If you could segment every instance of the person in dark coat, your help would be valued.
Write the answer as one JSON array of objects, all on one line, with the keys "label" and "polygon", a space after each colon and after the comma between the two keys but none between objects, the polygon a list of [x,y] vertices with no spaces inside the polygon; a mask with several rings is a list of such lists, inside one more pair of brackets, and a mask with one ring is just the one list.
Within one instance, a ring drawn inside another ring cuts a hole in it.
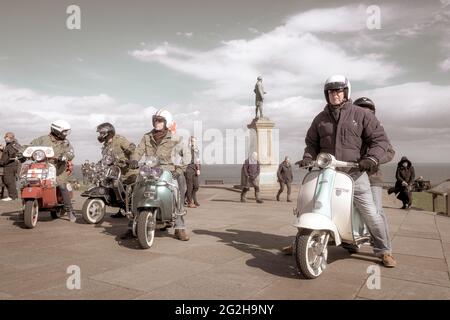
[{"label": "person in dark coat", "polygon": [[278,181],[280,185],[280,188],[277,195],[277,201],[280,201],[280,195],[282,194],[284,190],[284,186],[286,185],[287,189],[287,202],[293,202],[290,200],[291,190],[291,184],[293,180],[293,175],[289,157],[286,156],[284,161],[280,164],[278,169],[277,174]]},{"label": "person in dark coat", "polygon": [[3,151],[2,156],[0,159],[0,164],[4,169],[3,183],[6,187],[8,191],[8,197],[1,201],[7,201],[16,200],[18,197],[16,182],[19,165],[18,157],[21,147],[15,138],[14,133],[9,132],[5,134],[5,139],[6,145]]},{"label": "person in dark coat", "polygon": [[412,191],[411,193],[412,185],[415,180],[415,170],[411,162],[408,158],[403,156],[398,164],[396,174],[396,178],[397,180],[394,188],[394,192],[398,193],[397,198],[402,201],[403,204],[402,209],[406,209],[411,207],[412,201]]},{"label": "person in dark coat", "polygon": [[260,164],[258,160],[257,161],[258,156],[257,152],[253,152],[249,158],[245,160],[241,173],[241,183],[242,189],[241,198],[241,202],[246,202],[246,195],[252,186],[255,190],[255,195],[257,203],[263,203],[260,197],[260,191],[258,179],[260,172]]},{"label": "person in dark coat", "polygon": [[199,150],[197,145],[196,138],[192,136],[189,143],[191,155],[191,161],[188,165],[185,172],[186,181],[187,187],[186,196],[187,204],[189,208],[196,208],[200,206],[196,195],[199,189],[199,177],[201,173],[200,157]]}]

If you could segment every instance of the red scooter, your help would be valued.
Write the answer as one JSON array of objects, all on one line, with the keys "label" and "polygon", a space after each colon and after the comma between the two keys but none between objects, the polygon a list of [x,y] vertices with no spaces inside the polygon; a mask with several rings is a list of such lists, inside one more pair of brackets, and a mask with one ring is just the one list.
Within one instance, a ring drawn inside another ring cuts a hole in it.
[{"label": "red scooter", "polygon": [[[23,157],[28,160],[22,166],[20,177],[21,193],[23,204],[24,222],[26,227],[30,229],[36,227],[40,210],[50,211],[52,219],[56,219],[64,215],[64,204],[63,199],[57,186],[57,178],[56,167],[49,161],[56,156],[52,147],[38,147],[28,147],[23,153]],[[70,193],[70,198],[74,197],[69,183],[67,186]]]}]

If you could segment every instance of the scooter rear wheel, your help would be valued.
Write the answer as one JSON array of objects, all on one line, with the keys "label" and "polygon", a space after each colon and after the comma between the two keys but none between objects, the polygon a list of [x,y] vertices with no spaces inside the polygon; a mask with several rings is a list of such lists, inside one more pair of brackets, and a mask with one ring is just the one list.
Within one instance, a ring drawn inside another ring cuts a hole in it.
[{"label": "scooter rear wheel", "polygon": [[106,206],[103,200],[96,198],[88,198],[85,202],[82,209],[82,215],[85,222],[89,224],[98,224],[102,222],[104,220],[106,212]]},{"label": "scooter rear wheel", "polygon": [[24,212],[24,222],[25,226],[29,229],[32,229],[36,227],[38,219],[39,213],[39,205],[37,200],[27,200],[25,201]]},{"label": "scooter rear wheel", "polygon": [[137,234],[138,240],[140,244],[143,249],[150,249],[154,242],[155,233],[156,225],[156,215],[151,211],[141,211],[138,218],[137,225]]},{"label": "scooter rear wheel", "polygon": [[294,254],[297,266],[303,276],[308,279],[313,279],[317,278],[322,274],[326,267],[328,251],[327,250],[327,231],[317,230],[311,230],[303,229],[297,234],[294,246]]}]

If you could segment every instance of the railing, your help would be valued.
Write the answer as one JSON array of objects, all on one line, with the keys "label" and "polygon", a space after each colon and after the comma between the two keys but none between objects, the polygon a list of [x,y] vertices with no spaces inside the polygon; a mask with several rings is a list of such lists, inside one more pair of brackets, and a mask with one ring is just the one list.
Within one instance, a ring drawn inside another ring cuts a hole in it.
[{"label": "railing", "polygon": [[436,201],[438,196],[442,196],[444,199],[445,212],[444,212],[447,216],[450,214],[449,210],[450,206],[450,198],[447,192],[441,192],[429,190],[425,191],[431,194],[432,194],[432,209],[434,213],[436,210]]}]

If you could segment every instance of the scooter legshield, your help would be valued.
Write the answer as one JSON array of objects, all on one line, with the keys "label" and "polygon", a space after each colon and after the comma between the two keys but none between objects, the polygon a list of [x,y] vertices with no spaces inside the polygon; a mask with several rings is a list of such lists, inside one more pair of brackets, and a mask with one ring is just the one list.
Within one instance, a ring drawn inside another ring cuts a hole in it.
[{"label": "scooter legshield", "polygon": [[296,220],[293,225],[299,229],[320,230],[327,230],[331,232],[331,234],[335,241],[336,245],[341,245],[341,238],[337,229],[335,225],[328,217],[315,213],[302,213]]},{"label": "scooter legshield", "polygon": [[165,186],[146,185],[139,188],[136,188],[133,195],[133,212],[137,212],[142,210],[146,208],[160,208],[159,213],[161,216],[156,218],[159,220],[168,221],[172,220],[173,204],[172,191]]},{"label": "scooter legshield", "polygon": [[24,187],[26,188],[22,189],[21,196],[22,199],[41,199],[43,196],[41,187]]}]

